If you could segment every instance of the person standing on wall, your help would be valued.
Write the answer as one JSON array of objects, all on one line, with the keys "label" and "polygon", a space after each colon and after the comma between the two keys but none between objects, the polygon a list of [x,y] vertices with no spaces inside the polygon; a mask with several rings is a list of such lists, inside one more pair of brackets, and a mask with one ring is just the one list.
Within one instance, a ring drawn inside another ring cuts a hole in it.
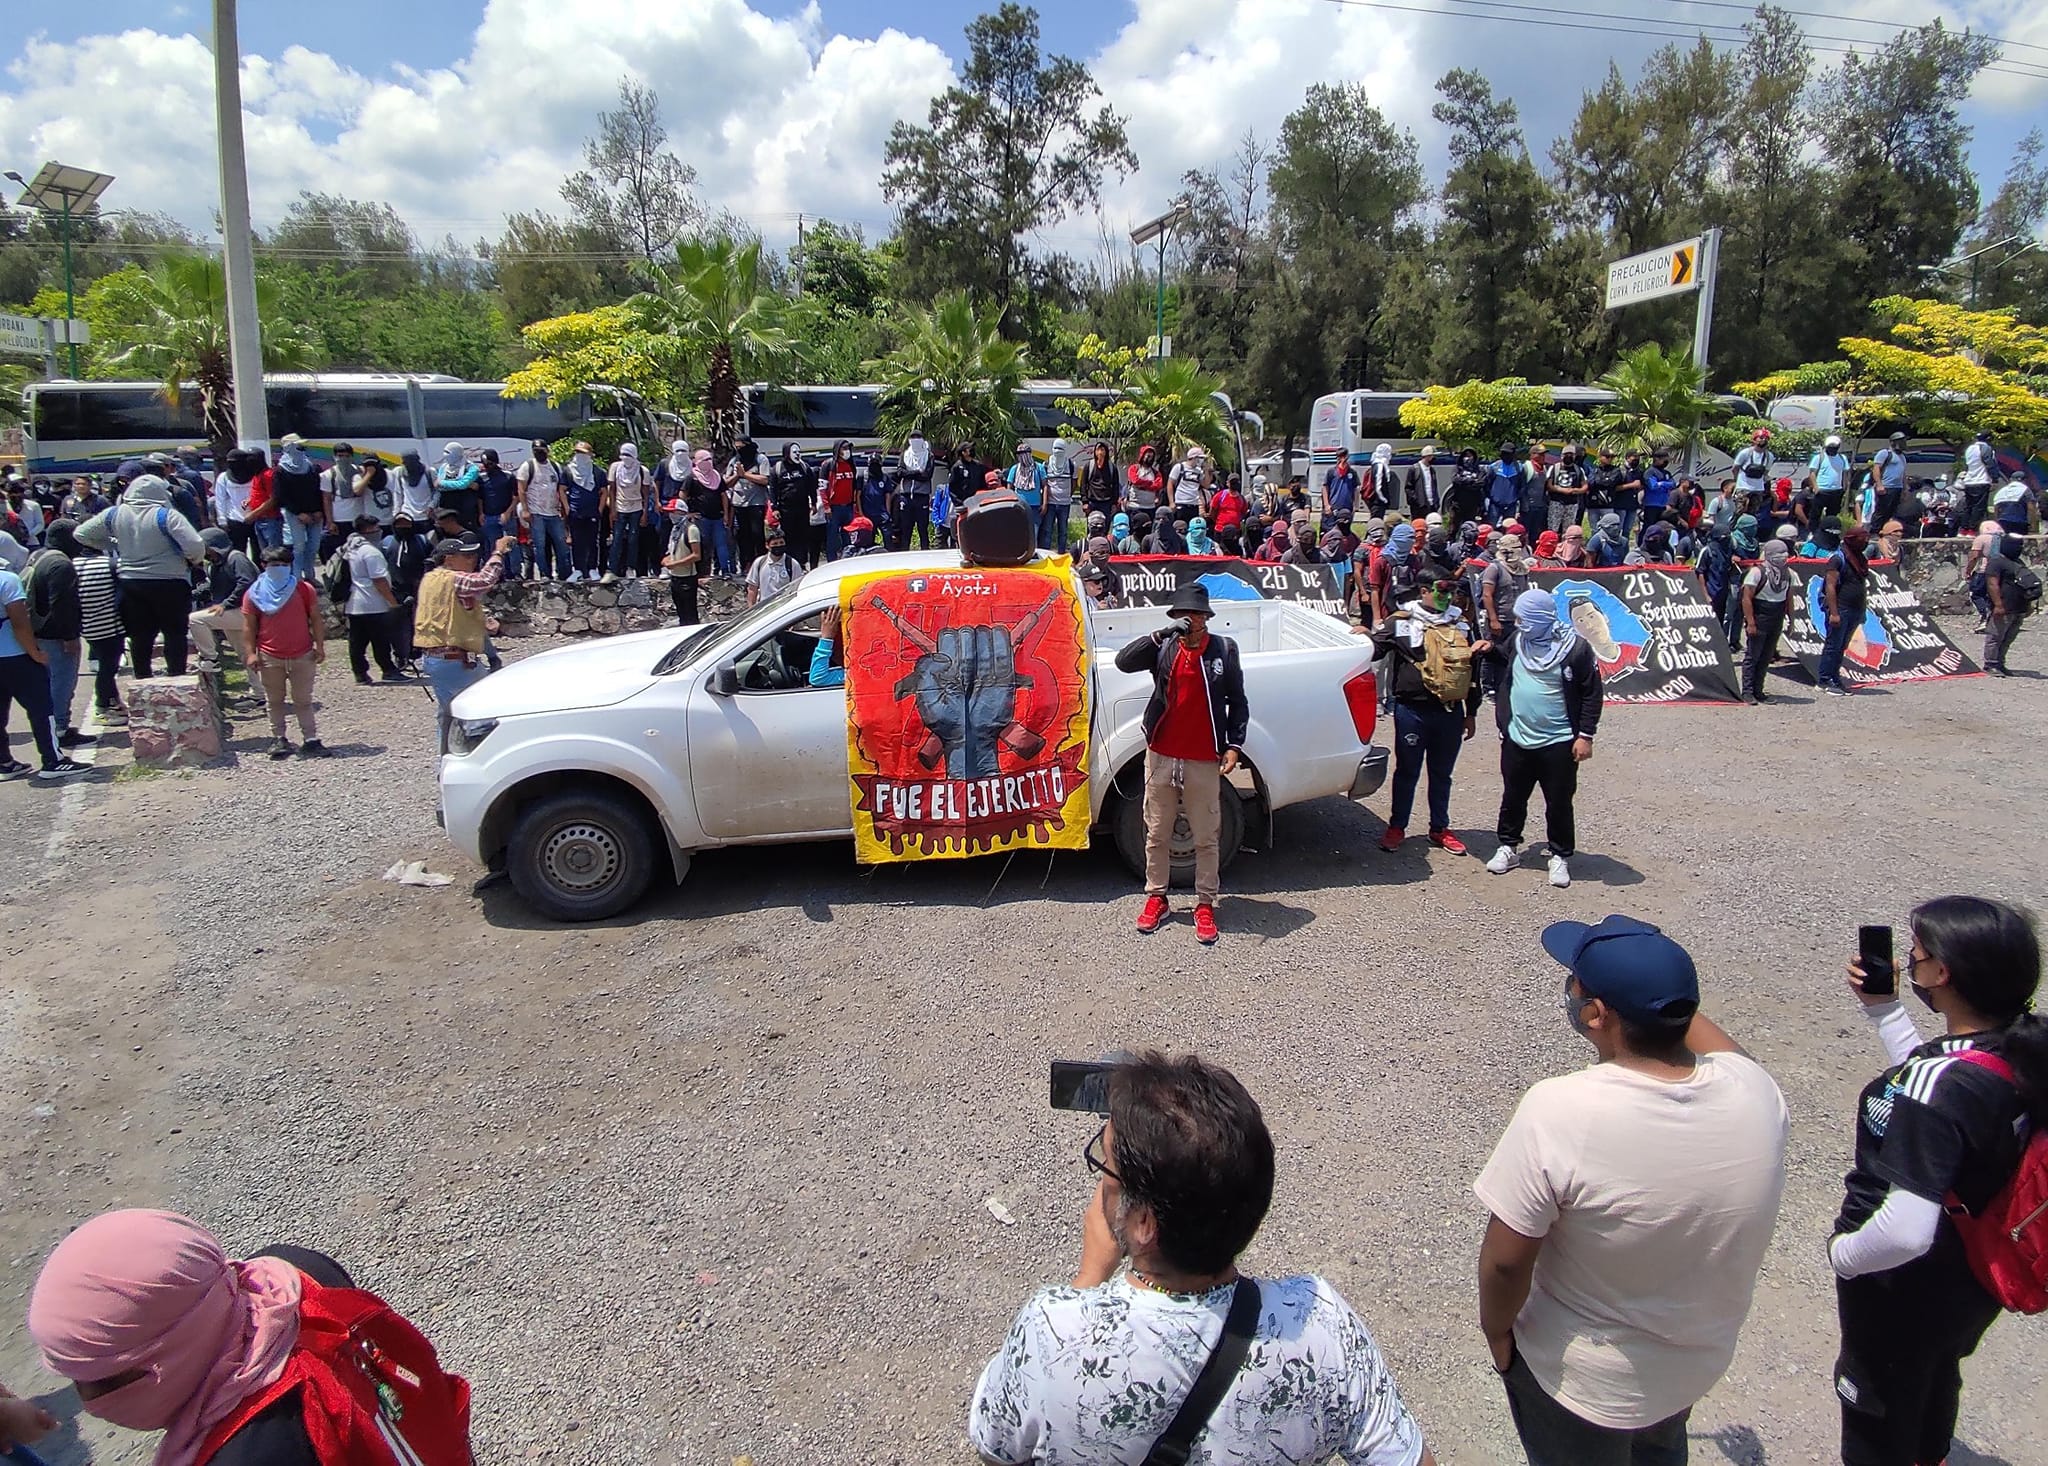
[{"label": "person standing on wall", "polygon": [[1196,899],[1194,918],[1198,941],[1212,945],[1219,937],[1214,908],[1220,889],[1221,781],[1237,768],[1250,721],[1239,654],[1235,641],[1208,633],[1211,605],[1207,588],[1193,582],[1179,586],[1168,609],[1174,625],[1136,639],[1118,652],[1115,665],[1124,672],[1150,671],[1155,685],[1142,718],[1147,744],[1145,760],[1146,901],[1136,923],[1140,933],[1153,933],[1168,915],[1173,835],[1178,817],[1187,819],[1194,847]]}]

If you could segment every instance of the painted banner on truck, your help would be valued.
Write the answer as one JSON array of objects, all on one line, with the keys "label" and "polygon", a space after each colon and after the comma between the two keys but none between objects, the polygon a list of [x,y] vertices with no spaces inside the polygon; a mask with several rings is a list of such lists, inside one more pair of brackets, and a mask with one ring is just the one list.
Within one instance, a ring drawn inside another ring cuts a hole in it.
[{"label": "painted banner on truck", "polygon": [[[1847,687],[1980,674],[1977,665],[1951,642],[1900,576],[1893,561],[1871,561],[1866,610],[1860,624],[1851,630],[1841,665],[1841,680]],[[1795,583],[1782,642],[1785,650],[1797,657],[1806,674],[1816,679],[1825,636],[1825,560],[1795,560],[1790,563]]]},{"label": "painted banner on truck", "polygon": [[1695,573],[1681,566],[1647,566],[1594,570],[1534,570],[1530,576],[1531,584],[1550,590],[1578,633],[1591,644],[1600,668],[1606,701],[1621,704],[1732,703],[1739,701],[1739,683],[1728,642]]},{"label": "painted banner on truck", "polygon": [[1085,848],[1088,842],[1089,662],[1087,623],[1069,564],[1064,557],[1024,567],[853,574],[839,585],[848,713],[847,754],[857,858],[864,863],[960,857],[1019,848]]},{"label": "painted banner on truck", "polygon": [[1111,565],[1121,579],[1121,594],[1125,605],[1168,604],[1182,583],[1199,583],[1208,589],[1212,604],[1226,601],[1289,600],[1340,618],[1345,616],[1343,567],[1326,564],[1294,565],[1215,557],[1129,556],[1112,558]]}]

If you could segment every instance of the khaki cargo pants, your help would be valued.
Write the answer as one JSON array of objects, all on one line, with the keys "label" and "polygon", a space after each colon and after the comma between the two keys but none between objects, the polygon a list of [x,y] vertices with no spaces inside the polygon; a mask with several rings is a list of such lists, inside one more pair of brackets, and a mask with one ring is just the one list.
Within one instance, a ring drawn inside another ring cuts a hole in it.
[{"label": "khaki cargo pants", "polygon": [[1193,837],[1196,872],[1195,885],[1198,903],[1213,904],[1219,895],[1220,796],[1221,774],[1217,760],[1177,760],[1148,749],[1145,760],[1146,887],[1148,895],[1166,895],[1171,877],[1171,847],[1177,816],[1184,814]]}]

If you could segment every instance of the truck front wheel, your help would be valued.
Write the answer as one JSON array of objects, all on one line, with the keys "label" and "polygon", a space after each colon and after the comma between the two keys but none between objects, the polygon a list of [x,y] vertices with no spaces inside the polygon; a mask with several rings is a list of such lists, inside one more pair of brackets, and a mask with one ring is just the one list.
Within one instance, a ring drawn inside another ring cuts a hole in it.
[{"label": "truck front wheel", "polygon": [[507,848],[507,874],[520,895],[541,914],[560,921],[594,921],[617,914],[641,898],[650,883],[656,858],[655,841],[646,812],[629,799],[603,790],[569,789],[540,798],[519,814]]},{"label": "truck front wheel", "polygon": [[[1142,881],[1145,877],[1146,834],[1144,812],[1144,793],[1142,788],[1118,798],[1114,824],[1114,838],[1123,863]],[[1219,868],[1228,868],[1242,847],[1245,816],[1243,795],[1225,778],[1220,791]],[[1176,887],[1193,887],[1195,875],[1194,842],[1185,814],[1177,813],[1169,841],[1171,856],[1170,884]],[[1142,762],[1135,767],[1142,780]]]}]

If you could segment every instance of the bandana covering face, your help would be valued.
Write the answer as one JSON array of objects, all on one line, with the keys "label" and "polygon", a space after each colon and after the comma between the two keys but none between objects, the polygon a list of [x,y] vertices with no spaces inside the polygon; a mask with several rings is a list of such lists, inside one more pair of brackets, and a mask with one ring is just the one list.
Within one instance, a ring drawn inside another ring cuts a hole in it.
[{"label": "bandana covering face", "polygon": [[290,565],[267,566],[247,593],[261,614],[274,615],[288,602],[296,589],[297,577]]},{"label": "bandana covering face", "polygon": [[283,1372],[298,1337],[302,1281],[298,1271],[279,1259],[229,1260],[213,1235],[188,1219],[166,1211],[120,1210],[91,1219],[59,1244],[42,1269],[29,1304],[28,1329],[52,1372],[76,1381],[99,1381],[139,1369],[141,1377],[85,1403],[88,1412],[133,1430],[164,1430],[156,1466],[190,1466],[212,1428]]},{"label": "bandana covering face", "polygon": [[713,465],[713,456],[709,449],[697,449],[694,455],[692,469],[693,476],[700,485],[707,489],[718,487],[720,478]]},{"label": "bandana covering face", "polygon": [[1548,590],[1532,588],[1518,596],[1514,604],[1515,617],[1518,628],[1517,659],[1531,672],[1546,672],[1560,665],[1577,642],[1577,633],[1570,623],[1559,618],[1554,597]]}]

